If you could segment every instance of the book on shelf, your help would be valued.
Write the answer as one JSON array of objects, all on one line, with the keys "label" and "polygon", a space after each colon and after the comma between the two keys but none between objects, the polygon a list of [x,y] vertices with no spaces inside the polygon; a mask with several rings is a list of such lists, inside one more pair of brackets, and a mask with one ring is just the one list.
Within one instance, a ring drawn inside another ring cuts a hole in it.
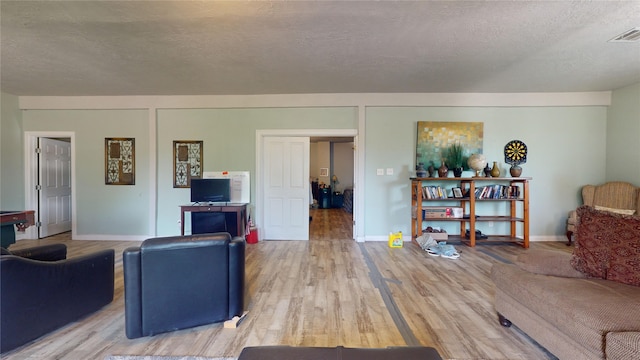
[{"label": "book on shelf", "polygon": [[503,185],[496,184],[475,188],[475,199],[520,199],[520,187],[516,185]]},{"label": "book on shelf", "polygon": [[[519,186],[515,185],[507,185],[494,184],[490,185],[476,187],[474,197],[477,199],[520,199],[521,195],[521,190]],[[453,193],[449,196],[446,189],[440,186],[432,185],[422,186],[422,199],[433,200],[455,198],[469,198],[469,189],[465,189],[464,192],[461,192],[461,196],[456,197]]]},{"label": "book on shelf", "polygon": [[445,189],[444,189],[440,186],[423,186],[422,189],[422,198],[425,199],[447,199],[447,194]]}]

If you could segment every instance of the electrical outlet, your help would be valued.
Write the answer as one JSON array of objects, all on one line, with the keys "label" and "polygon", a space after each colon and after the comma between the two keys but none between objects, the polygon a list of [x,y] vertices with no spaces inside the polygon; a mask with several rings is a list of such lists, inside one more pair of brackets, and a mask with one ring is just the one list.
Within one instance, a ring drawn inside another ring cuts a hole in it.
[{"label": "electrical outlet", "polygon": [[377,174],[378,176],[383,175],[384,175],[384,169],[380,168],[377,169]]},{"label": "electrical outlet", "polygon": [[494,226],[494,222],[493,221],[489,221],[488,224],[489,227],[493,227]]},{"label": "electrical outlet", "polygon": [[393,175],[394,171],[393,168],[387,168],[386,170],[386,174],[389,175]]}]

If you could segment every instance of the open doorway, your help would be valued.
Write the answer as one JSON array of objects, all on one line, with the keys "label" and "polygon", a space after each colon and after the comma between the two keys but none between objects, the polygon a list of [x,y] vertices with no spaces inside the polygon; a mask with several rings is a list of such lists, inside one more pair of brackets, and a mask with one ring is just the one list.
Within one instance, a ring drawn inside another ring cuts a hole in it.
[{"label": "open doorway", "polygon": [[353,197],[355,165],[354,137],[310,137],[310,176],[312,195],[312,202],[310,207],[309,240],[353,240]]},{"label": "open doorway", "polygon": [[[259,230],[259,240],[276,240],[267,235],[270,225],[267,221],[266,211],[271,211],[272,207],[268,198],[270,192],[269,183],[267,177],[273,174],[267,160],[274,155],[270,153],[271,149],[266,144],[268,138],[277,137],[306,137],[308,145],[311,137],[350,137],[356,144],[360,141],[356,129],[269,129],[267,130],[256,130],[256,193],[255,220]],[[359,201],[360,197],[358,185],[362,175],[360,155],[357,146],[354,150],[355,164],[354,168],[353,207],[352,239],[359,239],[361,212]],[[300,199],[307,208],[312,203],[309,170],[310,164],[308,160],[306,168],[300,172],[305,174],[303,179],[299,179],[305,182],[305,189],[307,193],[304,199]],[[287,240],[309,240],[307,227],[309,222],[307,218],[308,211],[304,211],[305,215],[304,219],[297,214],[295,218],[305,222],[306,236],[303,238],[291,238]],[[309,158],[309,149],[305,156]]]},{"label": "open doorway", "polygon": [[73,239],[74,200],[73,201],[74,183],[73,178],[74,158],[73,133],[61,132],[26,132],[25,137],[25,200],[27,209],[35,209],[36,227],[30,227],[25,235],[31,238],[42,238],[66,232],[72,232]]}]

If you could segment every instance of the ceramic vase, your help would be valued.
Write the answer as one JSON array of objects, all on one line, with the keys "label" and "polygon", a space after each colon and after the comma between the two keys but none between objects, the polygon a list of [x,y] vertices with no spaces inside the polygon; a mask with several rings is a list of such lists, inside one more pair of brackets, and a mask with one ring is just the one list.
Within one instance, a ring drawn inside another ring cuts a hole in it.
[{"label": "ceramic vase", "polygon": [[433,162],[429,165],[427,169],[428,173],[428,175],[430,178],[434,177],[435,171],[435,167],[433,166]]},{"label": "ceramic vase", "polygon": [[520,176],[522,172],[522,168],[518,165],[512,165],[509,170],[512,177],[518,177]]},{"label": "ceramic vase", "polygon": [[449,170],[445,163],[443,162],[441,166],[438,169],[438,176],[442,178],[443,178],[447,177],[448,171]]},{"label": "ceramic vase", "polygon": [[491,169],[488,163],[487,164],[483,171],[486,178],[487,177],[491,177]]},{"label": "ceramic vase", "polygon": [[454,167],[453,170],[454,177],[461,177],[462,175],[463,169],[464,171],[463,167]]},{"label": "ceramic vase", "polygon": [[419,164],[416,168],[416,177],[421,178],[427,177],[426,176],[427,172],[425,168],[423,163],[419,163]]},{"label": "ceramic vase", "polygon": [[500,175],[500,170],[498,166],[496,161],[494,161],[493,164],[493,166],[491,170],[491,176],[494,177],[499,177]]}]

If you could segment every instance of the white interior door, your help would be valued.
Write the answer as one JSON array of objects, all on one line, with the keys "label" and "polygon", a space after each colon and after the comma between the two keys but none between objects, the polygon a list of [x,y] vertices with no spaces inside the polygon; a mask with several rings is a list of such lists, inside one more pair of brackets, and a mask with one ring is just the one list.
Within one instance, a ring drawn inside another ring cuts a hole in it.
[{"label": "white interior door", "polygon": [[263,171],[265,184],[263,193],[264,201],[264,233],[263,238],[267,240],[309,240],[309,201],[310,195],[309,172],[309,158],[310,146],[309,137],[266,137],[264,143],[264,167]]},{"label": "white interior door", "polygon": [[38,209],[37,214],[40,223],[38,237],[41,238],[57,234],[64,232],[71,231],[71,146],[70,142],[47,138],[40,138],[39,146],[40,150],[39,163],[39,181],[40,189],[38,199]]},{"label": "white interior door", "polygon": [[[357,230],[356,227],[356,211],[357,195],[356,186],[358,185],[356,182],[356,177],[355,175],[353,181],[352,194],[353,198],[352,199],[352,239],[356,239]],[[354,137],[353,146],[353,150],[354,148],[353,154],[354,174],[356,174],[358,169],[358,161],[357,146],[358,142],[357,137]]]}]

